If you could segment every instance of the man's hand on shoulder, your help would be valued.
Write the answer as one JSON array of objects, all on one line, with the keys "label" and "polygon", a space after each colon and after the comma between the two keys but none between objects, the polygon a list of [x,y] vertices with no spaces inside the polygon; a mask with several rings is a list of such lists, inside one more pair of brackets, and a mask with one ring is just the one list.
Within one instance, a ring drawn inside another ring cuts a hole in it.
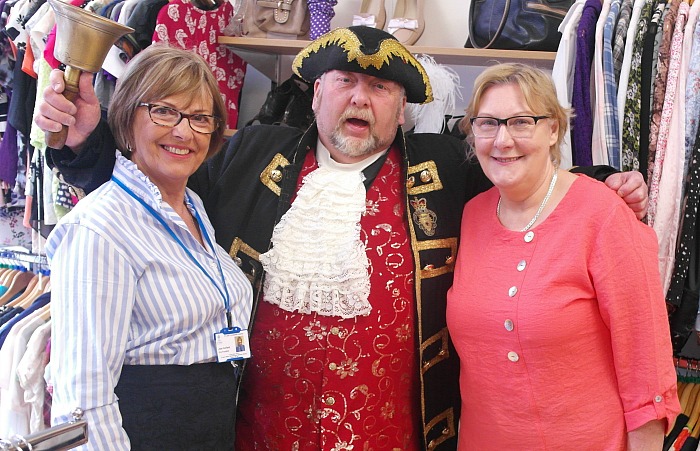
[{"label": "man's hand on shoulder", "polygon": [[614,191],[626,202],[628,206],[640,220],[646,216],[648,205],[648,188],[641,173],[637,171],[629,171],[612,174],[605,179],[605,184]]}]

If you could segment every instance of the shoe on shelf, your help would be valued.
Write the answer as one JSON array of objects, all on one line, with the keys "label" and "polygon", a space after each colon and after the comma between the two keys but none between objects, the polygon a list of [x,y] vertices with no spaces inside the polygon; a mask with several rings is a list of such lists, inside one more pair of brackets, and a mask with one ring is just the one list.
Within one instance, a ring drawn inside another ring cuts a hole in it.
[{"label": "shoe on shelf", "polygon": [[353,26],[358,26],[362,25],[380,29],[383,29],[386,21],[385,0],[362,0],[360,11],[353,16]]},{"label": "shoe on shelf", "polygon": [[423,16],[424,6],[424,0],[397,0],[392,18],[390,19],[386,30],[404,45],[412,45],[419,39],[423,32],[425,24]]}]

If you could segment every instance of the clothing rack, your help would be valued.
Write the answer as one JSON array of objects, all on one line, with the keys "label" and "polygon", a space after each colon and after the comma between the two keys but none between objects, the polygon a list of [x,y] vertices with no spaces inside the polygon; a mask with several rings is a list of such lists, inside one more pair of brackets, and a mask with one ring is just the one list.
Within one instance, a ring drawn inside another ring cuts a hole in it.
[{"label": "clothing rack", "polygon": [[0,439],[0,451],[11,450],[16,451],[20,450],[25,451],[59,451],[72,449],[88,442],[88,434],[87,421],[83,418],[83,410],[78,408],[72,412],[73,420],[24,437],[16,435],[9,439]]},{"label": "clothing rack", "polygon": [[700,374],[700,360],[684,357],[674,357],[674,364],[677,369],[681,369]]},{"label": "clothing rack", "polygon": [[[22,249],[13,248],[7,247],[9,248],[0,248],[0,268],[9,268],[21,270],[29,270],[40,275],[50,275],[49,264],[46,256],[44,255],[34,254]],[[21,265],[17,263],[25,263]]]}]

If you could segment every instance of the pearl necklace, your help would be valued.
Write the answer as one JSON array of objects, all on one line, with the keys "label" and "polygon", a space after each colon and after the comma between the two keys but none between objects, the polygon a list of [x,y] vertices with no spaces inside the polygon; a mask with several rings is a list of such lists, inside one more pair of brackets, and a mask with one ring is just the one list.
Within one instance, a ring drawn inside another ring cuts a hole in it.
[{"label": "pearl necklace", "polygon": [[[520,232],[524,232],[528,230],[532,227],[539,217],[548,201],[552,193],[556,183],[558,175],[557,174],[557,170],[556,167],[554,173],[546,195],[540,205],[536,213],[529,223],[522,229],[521,228]],[[500,218],[501,197],[499,197],[496,214]]]}]

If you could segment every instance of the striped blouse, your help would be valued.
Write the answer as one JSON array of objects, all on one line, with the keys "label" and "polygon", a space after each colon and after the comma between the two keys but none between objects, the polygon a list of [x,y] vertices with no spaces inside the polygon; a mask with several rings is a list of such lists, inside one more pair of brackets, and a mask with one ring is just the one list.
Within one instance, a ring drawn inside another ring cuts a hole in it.
[{"label": "striped blouse", "polygon": [[[188,188],[186,195],[188,207],[193,214],[198,213],[209,240],[202,246],[189,231],[184,222],[167,203],[163,202],[159,191],[135,165],[118,153],[112,179],[80,202],[73,211],[61,220],[47,240],[46,251],[51,263],[52,279],[52,342],[51,371],[54,387],[52,413],[54,424],[66,421],[74,408],[81,407],[90,426],[89,442],[84,449],[129,449],[129,440],[121,425],[121,418],[114,390],[120,376],[122,365],[184,365],[216,361],[214,334],[226,326],[224,295],[228,292],[234,325],[246,329],[251,314],[252,290],[249,281],[224,250],[215,241],[213,228],[205,212],[201,199]],[[152,208],[152,213],[128,190]]]}]

